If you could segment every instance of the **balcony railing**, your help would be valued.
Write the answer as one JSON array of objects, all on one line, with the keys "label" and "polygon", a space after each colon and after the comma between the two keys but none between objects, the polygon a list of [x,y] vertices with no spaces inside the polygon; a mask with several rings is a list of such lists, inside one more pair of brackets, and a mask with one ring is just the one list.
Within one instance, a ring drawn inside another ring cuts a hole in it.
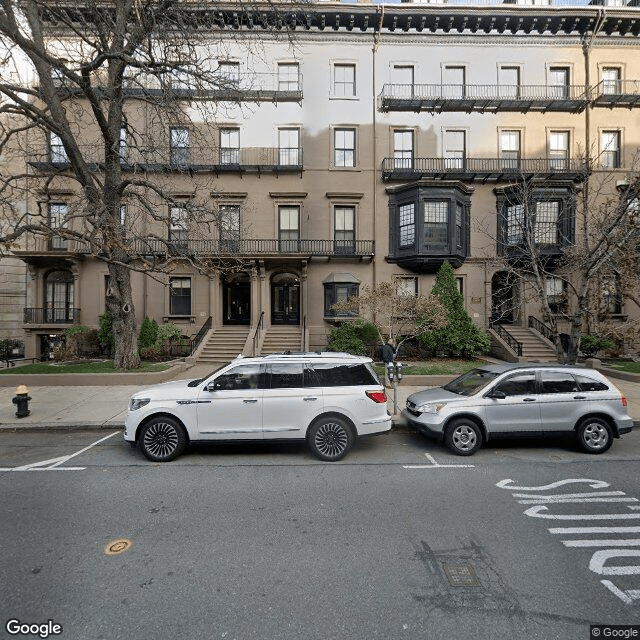
[{"label": "balcony railing", "polygon": [[380,107],[382,111],[494,111],[556,111],[579,112],[585,109],[590,100],[590,92],[582,85],[551,86],[547,85],[480,85],[466,84],[462,85],[448,84],[384,84],[380,99]]},{"label": "balcony railing", "polygon": [[46,325],[73,324],[79,321],[80,315],[80,309],[76,308],[62,307],[49,307],[45,308],[23,308],[23,318],[24,324],[37,324]]},{"label": "balcony railing", "polygon": [[594,91],[594,105],[598,106],[615,107],[613,106],[626,107],[640,107],[640,80],[602,80],[596,87]]},{"label": "balcony railing", "polygon": [[[120,165],[124,171],[169,172],[167,171],[212,172],[300,172],[303,168],[303,152],[301,148],[280,148],[260,147],[220,148],[208,146],[173,147],[150,145],[143,147],[129,147],[120,151]],[[70,164],[58,155],[52,156],[50,152],[34,150],[29,153],[29,162],[34,168],[45,171],[67,169]],[[79,147],[86,162],[95,171],[101,170],[104,162],[104,151],[97,145]]]},{"label": "balcony railing", "polygon": [[280,240],[276,239],[202,240],[197,239],[184,241],[175,246],[171,243],[152,238],[148,239],[140,238],[135,241],[133,249],[136,254],[146,255],[183,254],[194,256],[229,256],[238,255],[243,256],[268,255],[272,256],[285,255],[317,256],[330,257],[354,257],[358,258],[373,257],[374,253],[374,240],[339,241],[333,240],[292,239]]},{"label": "balcony railing", "polygon": [[580,178],[587,169],[583,159],[569,158],[461,158],[451,158],[433,157],[431,158],[384,158],[382,166],[382,179],[388,181],[427,178],[442,178],[463,179],[469,181],[498,181],[526,176],[534,176],[547,177],[559,175],[574,179]]}]

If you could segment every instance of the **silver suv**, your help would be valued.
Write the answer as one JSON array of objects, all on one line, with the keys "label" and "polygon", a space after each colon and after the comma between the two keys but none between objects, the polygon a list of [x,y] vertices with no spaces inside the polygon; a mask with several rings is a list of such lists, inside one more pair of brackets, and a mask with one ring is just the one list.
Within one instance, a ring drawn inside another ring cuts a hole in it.
[{"label": "silver suv", "polygon": [[387,411],[385,392],[371,366],[371,359],[340,353],[299,353],[247,358],[240,357],[204,379],[184,380],[161,384],[143,390],[132,396],[126,418],[124,438],[133,444],[137,442],[144,455],[151,460],[160,462],[174,460],[192,441],[305,439],[314,455],[324,461],[337,461],[345,456],[358,436],[381,433],[391,430],[391,417]]},{"label": "silver suv", "polygon": [[421,391],[408,397],[403,416],[411,427],[442,440],[457,455],[471,455],[486,441],[495,437],[530,435],[541,436],[574,433],[583,450],[589,453],[602,453],[610,447],[613,439],[632,430],[633,422],[626,409],[627,400],[609,380],[595,370],[578,367],[532,364],[496,364],[472,370],[442,387]]}]

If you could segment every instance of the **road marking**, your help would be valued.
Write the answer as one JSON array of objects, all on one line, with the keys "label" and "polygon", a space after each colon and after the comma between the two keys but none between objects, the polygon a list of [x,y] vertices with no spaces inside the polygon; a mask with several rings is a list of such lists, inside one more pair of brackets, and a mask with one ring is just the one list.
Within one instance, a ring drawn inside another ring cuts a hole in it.
[{"label": "road marking", "polygon": [[87,469],[84,467],[63,467],[61,465],[112,437],[121,432],[117,431],[96,441],[73,454],[68,455],[11,468],[0,468],[0,471],[48,471],[52,470],[57,471],[74,471]]},{"label": "road marking", "polygon": [[640,539],[594,539],[592,540],[568,540],[562,541],[563,545],[570,547],[600,547],[604,546],[617,547],[636,546],[640,546]]},{"label": "road marking", "polygon": [[640,527],[626,527],[573,527],[549,528],[548,531],[552,534],[571,534],[594,533],[602,533],[606,534],[617,533],[640,533]]},{"label": "road marking", "polygon": [[602,481],[592,479],[578,478],[572,478],[555,482],[547,485],[530,487],[511,485],[515,481],[511,479],[502,480],[495,484],[497,487],[509,490],[524,491],[541,491],[553,489],[567,484],[580,483],[586,483],[592,488],[596,489],[610,487],[609,483]]},{"label": "road marking", "polygon": [[601,520],[636,519],[640,518],[640,514],[621,513],[613,514],[576,514],[566,515],[546,513],[540,513],[543,511],[548,511],[548,507],[543,505],[539,505],[530,508],[524,511],[525,515],[538,518],[564,520]]},{"label": "road marking", "polygon": [[425,456],[431,464],[425,465],[403,465],[403,468],[408,469],[419,469],[442,468],[474,468],[476,465],[464,464],[446,464],[444,465],[439,463],[435,460],[431,454],[425,452]]}]

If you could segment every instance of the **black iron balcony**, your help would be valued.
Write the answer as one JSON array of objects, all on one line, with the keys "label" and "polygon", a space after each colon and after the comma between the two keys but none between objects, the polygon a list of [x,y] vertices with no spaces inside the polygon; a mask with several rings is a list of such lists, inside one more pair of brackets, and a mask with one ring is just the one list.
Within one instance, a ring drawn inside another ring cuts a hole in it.
[{"label": "black iron balcony", "polygon": [[379,99],[380,111],[425,111],[432,112],[455,111],[469,112],[478,111],[509,111],[524,112],[535,111],[544,112],[549,111],[577,113],[583,111],[590,102],[590,92],[582,85],[549,86],[545,85],[487,85],[407,84],[385,84]]},{"label": "black iron balcony", "polygon": [[382,177],[383,181],[404,180],[416,180],[426,178],[451,179],[480,182],[496,182],[527,177],[537,177],[541,178],[562,177],[567,179],[578,180],[584,176],[587,167],[582,159],[557,157],[553,158],[485,158],[453,157],[449,158],[433,157],[431,158],[384,158],[382,165]]},{"label": "black iron balcony", "polygon": [[611,107],[640,107],[640,80],[602,80],[596,87],[594,93],[594,106]]},{"label": "black iron balcony", "polygon": [[[206,172],[223,173],[259,173],[263,172],[280,173],[302,172],[303,168],[303,152],[301,148],[265,148],[257,147],[219,148],[211,146],[190,146],[173,147],[150,145],[143,147],[128,147],[120,150],[120,165],[123,171],[135,172],[139,171],[160,173],[175,172],[202,173]],[[64,171],[71,166],[60,153],[33,151],[29,153],[29,164],[40,171]],[[80,150],[91,169],[95,171],[104,170],[104,154],[99,145],[88,146],[84,145]]]},{"label": "black iron balcony", "polygon": [[269,256],[331,257],[369,259],[374,256],[374,240],[360,240],[348,241],[342,240],[280,239],[239,239],[235,240],[223,239],[195,239],[182,241],[179,246],[153,238],[135,240],[133,249],[136,254],[147,255],[183,254],[196,257]]},{"label": "black iron balcony", "polygon": [[78,323],[80,316],[80,309],[76,308],[62,307],[48,307],[44,308],[23,308],[23,320],[24,324],[52,325],[71,324]]}]

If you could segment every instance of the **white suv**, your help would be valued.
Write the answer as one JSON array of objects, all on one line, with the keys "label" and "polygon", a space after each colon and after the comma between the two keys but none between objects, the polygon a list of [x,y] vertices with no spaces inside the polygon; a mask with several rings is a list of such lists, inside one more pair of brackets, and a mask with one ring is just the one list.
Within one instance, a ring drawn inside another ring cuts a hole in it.
[{"label": "white suv", "polygon": [[152,461],[171,461],[192,441],[305,439],[314,455],[324,461],[337,461],[345,456],[358,436],[382,433],[391,430],[391,417],[387,411],[385,392],[371,366],[371,359],[342,353],[300,353],[247,358],[239,357],[207,378],[164,383],[142,390],[131,397],[125,424],[124,438],[133,444],[137,442],[144,455]]}]

